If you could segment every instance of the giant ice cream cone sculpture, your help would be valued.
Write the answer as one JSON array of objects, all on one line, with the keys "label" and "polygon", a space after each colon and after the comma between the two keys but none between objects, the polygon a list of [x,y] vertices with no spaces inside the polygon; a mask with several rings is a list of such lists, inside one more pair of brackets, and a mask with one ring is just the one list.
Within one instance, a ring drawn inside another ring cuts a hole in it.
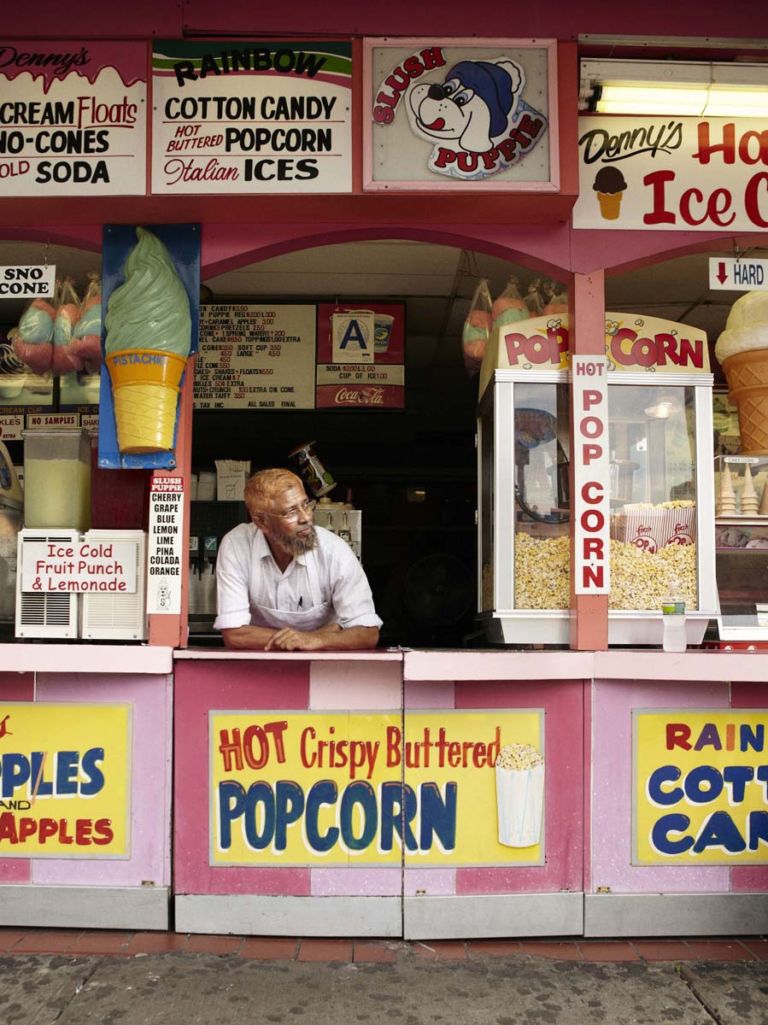
[{"label": "giant ice cream cone sculpture", "polygon": [[725,329],[718,339],[715,350],[716,357],[723,367],[728,382],[730,399],[737,405],[741,439],[740,452],[747,454],[768,454],[768,292],[750,292],[738,299],[731,308]]},{"label": "giant ice cream cone sculpture", "polygon": [[172,450],[180,382],[191,346],[191,316],[187,292],[163,243],[149,231],[137,227],[138,242],[125,261],[125,283],[113,291],[108,301],[106,317],[106,361],[112,384],[119,451],[125,454],[159,452]]}]

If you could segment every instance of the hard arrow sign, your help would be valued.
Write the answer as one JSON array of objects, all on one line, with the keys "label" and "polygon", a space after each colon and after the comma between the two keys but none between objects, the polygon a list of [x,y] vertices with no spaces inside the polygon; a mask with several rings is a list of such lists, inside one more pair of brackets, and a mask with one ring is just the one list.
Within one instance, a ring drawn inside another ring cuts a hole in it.
[{"label": "hard arrow sign", "polygon": [[768,291],[768,260],[725,258],[709,258],[709,290],[748,291]]}]

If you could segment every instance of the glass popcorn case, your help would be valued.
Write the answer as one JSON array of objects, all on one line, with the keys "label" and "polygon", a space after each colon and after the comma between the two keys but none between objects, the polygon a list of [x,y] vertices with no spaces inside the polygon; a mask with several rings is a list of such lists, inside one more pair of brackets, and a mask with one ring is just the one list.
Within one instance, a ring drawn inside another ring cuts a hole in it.
[{"label": "glass popcorn case", "polygon": [[[712,453],[712,381],[706,358],[706,337],[688,326],[622,314],[606,314],[606,332],[608,428],[607,511],[610,521],[609,645],[662,645],[662,601],[672,595],[686,603],[686,629],[688,644],[701,644],[710,619],[716,617],[713,460]],[[479,615],[489,638],[497,643],[567,645],[570,631],[572,515],[579,515],[579,496],[569,495],[570,461],[579,455],[570,433],[570,372],[567,368],[567,322],[544,326],[532,318],[494,342],[494,369],[483,366],[478,414],[478,515]]]},{"label": "glass popcorn case", "polygon": [[485,391],[479,407],[478,430],[479,482],[479,612],[491,641],[530,644],[568,644],[570,592],[569,389],[566,371],[531,373],[499,370]]},{"label": "glass popcorn case", "polygon": [[609,606],[609,644],[661,644],[662,635],[661,604],[668,595],[685,600],[687,643],[701,643],[710,619],[717,614],[714,568],[713,487],[711,468],[711,378],[707,375],[656,375],[650,384],[646,375],[616,372],[609,379],[609,467],[611,568]]}]

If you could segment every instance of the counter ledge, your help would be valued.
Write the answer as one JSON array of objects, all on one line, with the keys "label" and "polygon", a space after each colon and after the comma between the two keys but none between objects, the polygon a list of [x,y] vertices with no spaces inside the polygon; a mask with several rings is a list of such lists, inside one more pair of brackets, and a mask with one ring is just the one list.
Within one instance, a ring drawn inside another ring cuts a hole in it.
[{"label": "counter ledge", "polygon": [[172,648],[163,646],[71,644],[46,644],[9,643],[0,645],[0,668],[6,672],[97,673],[104,674],[170,674],[173,668]]},{"label": "counter ledge", "polygon": [[173,658],[177,660],[202,660],[231,661],[235,660],[258,661],[296,660],[301,661],[403,661],[404,654],[401,649],[362,651],[333,651],[313,652],[299,651],[293,652],[236,650],[224,648],[188,648],[174,651]]}]

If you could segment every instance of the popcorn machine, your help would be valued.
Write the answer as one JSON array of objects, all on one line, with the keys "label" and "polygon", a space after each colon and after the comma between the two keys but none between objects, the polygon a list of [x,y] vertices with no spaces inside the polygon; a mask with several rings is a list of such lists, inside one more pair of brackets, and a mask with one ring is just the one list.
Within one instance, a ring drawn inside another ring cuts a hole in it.
[{"label": "popcorn machine", "polygon": [[[662,640],[662,602],[673,592],[685,598],[687,643],[700,643],[717,607],[714,569],[714,489],[712,467],[712,385],[705,334],[685,325],[625,314],[606,314],[608,373],[610,544],[609,644],[616,645],[660,645]],[[567,316],[532,318],[502,329],[489,346],[481,372],[478,432],[479,615],[491,640],[515,644],[567,644],[569,636],[571,530],[568,473],[571,453],[568,333]]]}]

